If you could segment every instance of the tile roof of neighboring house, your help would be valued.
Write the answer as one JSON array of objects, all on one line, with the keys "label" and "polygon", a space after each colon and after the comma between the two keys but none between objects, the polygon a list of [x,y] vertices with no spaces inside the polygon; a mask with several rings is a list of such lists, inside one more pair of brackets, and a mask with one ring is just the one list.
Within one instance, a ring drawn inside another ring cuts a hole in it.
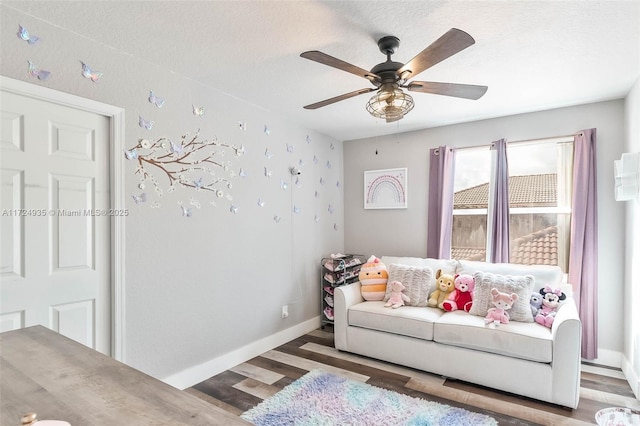
[{"label": "tile roof of neighboring house", "polygon": [[462,247],[451,247],[451,255],[452,259],[463,260],[472,260],[481,261],[485,260],[485,255],[486,251],[484,248]]},{"label": "tile roof of neighboring house", "polygon": [[[513,176],[509,177],[509,193],[510,205],[513,207],[534,207],[553,206],[557,205],[557,183],[556,174],[539,174],[537,175]],[[488,204],[488,197],[489,183],[479,185],[459,191],[454,194],[454,209],[486,208]]]},{"label": "tile roof of neighboring house", "polygon": [[[510,263],[532,265],[530,264],[553,265],[558,265],[558,255],[557,244],[558,236],[556,226],[552,226],[518,238],[511,242],[511,250]],[[483,260],[485,257],[485,248],[453,247],[451,257],[454,259],[477,260]]]},{"label": "tile roof of neighboring house", "polygon": [[511,263],[526,264],[558,265],[558,235],[556,226],[552,226],[528,235],[518,238],[511,242],[511,254],[510,259]]}]

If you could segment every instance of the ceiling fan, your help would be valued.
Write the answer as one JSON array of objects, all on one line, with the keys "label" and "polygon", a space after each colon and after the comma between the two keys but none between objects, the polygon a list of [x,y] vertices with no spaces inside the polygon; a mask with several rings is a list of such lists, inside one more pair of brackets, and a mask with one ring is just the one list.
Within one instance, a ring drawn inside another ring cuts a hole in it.
[{"label": "ceiling fan", "polygon": [[300,56],[304,58],[354,74],[369,80],[374,88],[365,88],[344,94],[305,106],[304,109],[316,109],[363,94],[377,91],[376,95],[371,98],[367,104],[367,109],[373,116],[384,119],[388,122],[398,121],[405,116],[414,106],[413,98],[402,90],[403,88],[409,91],[435,94],[477,100],[487,91],[487,86],[421,81],[407,81],[423,71],[474,44],[475,40],[467,33],[456,28],[452,28],[408,62],[404,64],[392,61],[391,56],[398,49],[400,41],[397,37],[389,36],[382,37],[378,42],[379,50],[387,56],[387,60],[375,66],[369,71],[348,63],[319,51],[311,51],[303,52]]}]

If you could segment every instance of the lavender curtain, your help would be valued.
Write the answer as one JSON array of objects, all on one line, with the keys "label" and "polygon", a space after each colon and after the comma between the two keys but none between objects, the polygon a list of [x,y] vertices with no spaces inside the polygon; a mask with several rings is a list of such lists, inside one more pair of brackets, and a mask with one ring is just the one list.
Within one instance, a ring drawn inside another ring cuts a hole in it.
[{"label": "lavender curtain", "polygon": [[596,128],[581,131],[574,139],[574,155],[572,209],[569,268],[568,279],[573,286],[575,298],[582,324],[582,357],[586,359],[597,359],[597,236],[597,202],[596,179]]},{"label": "lavender curtain", "polygon": [[493,187],[494,202],[493,207],[493,215],[487,219],[492,222],[489,226],[490,233],[488,236],[490,243],[490,257],[489,261],[493,263],[509,263],[509,217],[508,164],[506,152],[506,139],[501,139],[493,143],[493,149],[496,153],[496,165],[495,184]]},{"label": "lavender curtain", "polygon": [[451,243],[453,212],[453,202],[454,158],[455,154],[454,150],[446,146],[430,150],[429,200],[428,215],[427,257],[441,259],[451,259]]}]

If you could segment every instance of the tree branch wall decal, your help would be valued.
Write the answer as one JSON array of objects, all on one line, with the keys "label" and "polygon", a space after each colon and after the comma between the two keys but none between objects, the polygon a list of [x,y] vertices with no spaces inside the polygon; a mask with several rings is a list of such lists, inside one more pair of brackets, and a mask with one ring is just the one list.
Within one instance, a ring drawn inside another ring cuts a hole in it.
[{"label": "tree branch wall decal", "polygon": [[[128,160],[137,162],[135,173],[140,178],[139,189],[145,190],[148,181],[152,184],[158,197],[163,197],[165,184],[168,192],[173,192],[180,188],[201,192],[202,191],[213,193],[218,198],[225,197],[225,191],[232,189],[231,179],[237,175],[231,168],[232,161],[224,159],[225,153],[231,151],[236,158],[240,157],[246,152],[243,145],[238,146],[220,141],[215,137],[208,139],[201,139],[198,129],[192,136],[189,132],[182,135],[179,142],[174,142],[165,136],[153,141],[141,138],[137,144],[124,153]],[[140,196],[133,196],[137,203],[141,200]],[[227,198],[231,198],[227,191]]]}]

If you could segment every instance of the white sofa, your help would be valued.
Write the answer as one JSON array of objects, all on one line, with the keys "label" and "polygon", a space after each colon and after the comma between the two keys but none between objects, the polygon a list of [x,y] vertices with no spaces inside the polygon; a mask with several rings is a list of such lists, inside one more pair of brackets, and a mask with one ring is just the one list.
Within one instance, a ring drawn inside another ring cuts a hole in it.
[{"label": "white sofa", "polygon": [[[441,268],[446,274],[486,272],[505,275],[534,275],[536,291],[547,285],[562,289],[568,297],[559,309],[551,329],[534,322],[512,322],[497,326],[485,325],[484,318],[462,311],[445,312],[437,308],[404,306],[397,309],[385,308],[383,301],[366,301],[361,297],[360,282],[335,288],[334,307],[334,325],[335,347],[340,350],[358,354],[477,384],[575,409],[579,400],[580,378],[581,324],[569,285],[562,285],[562,272],[559,267],[485,263],[483,262],[427,259],[403,257],[381,257],[388,268],[391,264],[431,268],[434,272]],[[436,287],[434,279],[430,291]]]}]

